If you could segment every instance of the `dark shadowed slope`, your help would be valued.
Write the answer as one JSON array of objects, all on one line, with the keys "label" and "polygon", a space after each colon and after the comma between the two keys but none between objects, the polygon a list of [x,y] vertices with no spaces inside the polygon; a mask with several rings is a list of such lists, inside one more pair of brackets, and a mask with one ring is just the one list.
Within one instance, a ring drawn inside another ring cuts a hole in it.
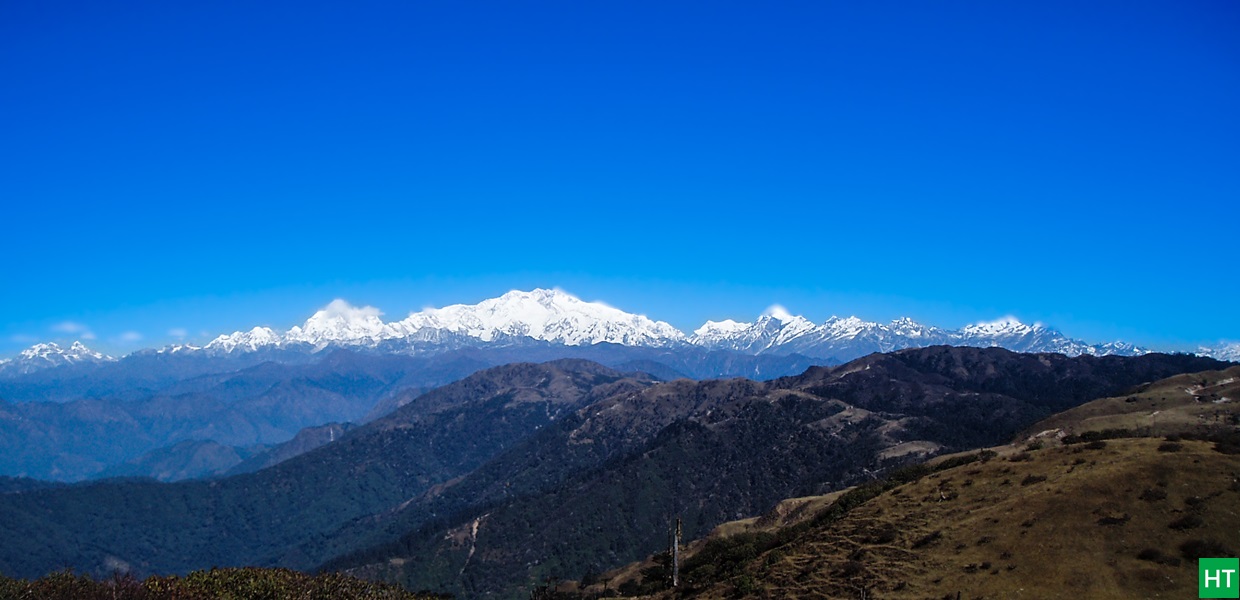
[{"label": "dark shadowed slope", "polygon": [[439,484],[465,474],[557,418],[605,396],[645,388],[651,380],[628,377],[594,363],[570,360],[540,365],[516,364],[486,370],[430,393],[390,415],[347,434],[343,439],[268,469],[223,480],[161,484],[149,481],[110,481],[0,496],[0,517],[9,532],[0,543],[0,573],[33,577],[64,566],[100,573],[125,564],[141,572],[181,572],[214,565],[282,565],[306,567],[325,558],[303,554],[297,547],[333,531],[351,519],[391,508]]}]

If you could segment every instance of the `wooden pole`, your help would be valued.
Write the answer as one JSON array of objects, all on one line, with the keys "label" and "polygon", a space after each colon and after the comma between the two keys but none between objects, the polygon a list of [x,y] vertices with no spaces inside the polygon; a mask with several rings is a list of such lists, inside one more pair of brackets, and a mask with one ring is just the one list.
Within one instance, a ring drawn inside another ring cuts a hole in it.
[{"label": "wooden pole", "polygon": [[682,531],[681,519],[677,517],[673,536],[672,555],[672,587],[678,587],[679,583],[679,546],[681,541]]}]

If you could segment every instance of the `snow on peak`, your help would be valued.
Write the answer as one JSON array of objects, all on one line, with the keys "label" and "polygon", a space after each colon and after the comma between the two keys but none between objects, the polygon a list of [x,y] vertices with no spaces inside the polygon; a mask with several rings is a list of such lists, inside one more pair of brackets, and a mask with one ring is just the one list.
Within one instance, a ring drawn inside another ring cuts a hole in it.
[{"label": "snow on peak", "polygon": [[937,328],[925,326],[907,317],[902,317],[891,321],[889,328],[894,333],[908,337],[917,338],[933,335],[938,331]]},{"label": "snow on peak", "polygon": [[204,346],[205,350],[229,353],[235,350],[254,351],[267,346],[278,346],[282,341],[281,336],[271,329],[266,327],[256,327],[244,332],[239,331],[232,334],[219,336]]},{"label": "snow on peak", "polygon": [[19,353],[19,359],[32,360],[44,360],[60,362],[73,362],[111,360],[111,358],[98,352],[93,351],[79,341],[75,341],[67,350],[55,343],[39,343]]},{"label": "snow on peak", "polygon": [[74,341],[71,345],[69,351],[70,354],[83,354],[88,355],[101,356],[101,354],[92,351],[79,341]]},{"label": "snow on peak", "polygon": [[851,316],[844,318],[832,316],[819,327],[832,337],[838,338],[855,337],[868,330],[876,329],[882,327],[877,323],[865,321],[855,316]]},{"label": "snow on peak", "polygon": [[49,356],[63,354],[63,352],[59,345],[55,343],[38,343],[25,350],[21,351],[19,355],[19,359],[30,359],[45,358]]},{"label": "snow on peak", "polygon": [[667,323],[653,321],[642,315],[631,314],[598,302],[586,302],[560,289],[535,289],[527,292],[515,290],[474,305],[457,304],[440,308],[427,308],[399,321],[383,322],[381,310],[370,306],[355,306],[341,299],[334,300],[299,326],[294,326],[282,335],[264,327],[219,337],[205,347],[229,353],[235,349],[253,350],[263,346],[304,343],[320,348],[330,344],[375,345],[389,339],[434,340],[445,332],[487,341],[508,337],[525,337],[570,345],[592,344],[606,342],[628,345],[662,346],[683,339],[683,334]]},{"label": "snow on peak", "polygon": [[979,322],[965,326],[961,331],[965,335],[985,336],[1006,335],[1021,335],[1042,327],[1039,322],[1033,326],[1027,325],[1012,315],[1008,315],[993,321]]},{"label": "snow on peak", "polygon": [[200,350],[204,347],[197,346],[192,344],[173,344],[164,347],[156,351],[159,354],[174,354],[190,352]]},{"label": "snow on peak", "polygon": [[1214,358],[1220,360],[1235,362],[1240,362],[1240,342],[1221,342],[1214,346],[1203,346],[1199,348],[1197,354]]},{"label": "snow on peak", "polygon": [[706,321],[703,326],[694,331],[694,336],[701,338],[712,336],[723,336],[737,333],[745,330],[753,326],[753,323],[739,322],[729,319],[721,321]]},{"label": "snow on peak", "polygon": [[382,321],[379,309],[370,306],[356,307],[341,299],[335,299],[325,307],[315,313],[301,326],[292,327],[285,337],[290,342],[304,342],[320,345],[330,342],[370,342],[374,343],[387,338],[396,337],[396,332]]},{"label": "snow on peak", "polygon": [[627,345],[650,345],[661,346],[683,338],[683,333],[666,323],[654,321],[643,315],[631,314],[599,302],[586,302],[559,289],[537,289],[527,292],[515,290],[474,305],[457,304],[439,308],[428,308],[392,325],[394,329],[409,335],[426,329],[448,331],[489,342],[502,337],[528,337],[539,340],[574,345],[593,344],[606,342]]},{"label": "snow on peak", "polygon": [[[869,353],[940,344],[1003,347],[1020,352],[1060,352],[1066,354],[1138,354],[1146,351],[1123,343],[1091,345],[1069,338],[1039,323],[1027,325],[1012,316],[969,325],[957,330],[941,330],[903,317],[886,324],[866,321],[854,316],[832,317],[817,325],[775,303],[752,322],[728,320],[706,322],[688,337],[668,323],[620,310],[601,302],[584,301],[562,289],[514,290],[474,304],[457,304],[413,312],[399,321],[384,322],[381,310],[371,306],[356,306],[338,298],[312,314],[304,323],[281,333],[264,326],[219,336],[200,349],[215,353],[309,346],[316,351],[333,345],[378,346],[390,340],[409,347],[504,342],[525,338],[571,346],[610,343],[630,346],[667,347],[686,342],[707,348],[758,354],[768,352],[847,360]],[[106,358],[78,343],[65,350],[54,344],[40,344],[22,353],[22,360],[61,355],[99,361]],[[1222,358],[1240,359],[1240,343],[1216,348],[1203,348],[1201,352]],[[165,348],[168,353],[198,350],[194,345]]]},{"label": "snow on peak", "polygon": [[793,320],[794,316],[790,314],[784,306],[777,304],[773,304],[762,313],[762,316],[766,316],[771,317],[782,322],[787,322]]},{"label": "snow on peak", "polygon": [[765,310],[756,321],[751,323],[728,320],[719,322],[709,321],[695,331],[688,341],[693,344],[714,348],[759,353],[784,344],[803,335],[815,327],[813,323],[801,316],[794,316],[781,305],[776,304]]},{"label": "snow on peak", "polygon": [[793,315],[782,306],[783,305],[775,304],[766,309],[759,319],[760,322],[766,320],[777,320],[781,325],[780,330],[782,338],[789,339],[800,335],[814,328],[813,322],[799,315]]},{"label": "snow on peak", "polygon": [[3,363],[6,371],[22,374],[46,368],[75,364],[108,362],[116,359],[92,350],[80,342],[75,342],[68,348],[64,348],[56,343],[42,343],[36,344],[20,352],[18,356]]}]

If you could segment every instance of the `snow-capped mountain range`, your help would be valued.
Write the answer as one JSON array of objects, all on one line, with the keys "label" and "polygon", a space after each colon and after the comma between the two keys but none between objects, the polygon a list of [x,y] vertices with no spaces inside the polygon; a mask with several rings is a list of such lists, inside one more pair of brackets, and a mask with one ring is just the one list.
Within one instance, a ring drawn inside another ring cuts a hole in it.
[{"label": "snow-capped mountain range", "polygon": [[1240,362],[1240,342],[1234,342],[1226,343],[1227,342],[1210,347],[1203,346],[1195,353],[1204,356],[1209,356],[1221,360],[1233,362]]},{"label": "snow-capped mountain range", "polygon": [[[337,299],[312,315],[306,322],[282,333],[264,326],[220,336],[204,346],[178,345],[161,349],[161,353],[200,353],[211,356],[279,349],[315,352],[331,347],[366,347],[395,352],[433,352],[440,349],[499,344],[517,344],[532,341],[573,346],[607,343],[628,346],[671,348],[685,345],[750,354],[799,354],[810,357],[846,361],[871,353],[942,344],[1004,348],[1021,352],[1051,352],[1069,355],[1138,355],[1148,350],[1123,342],[1092,344],[1071,338],[1041,323],[1025,324],[1012,317],[969,325],[957,330],[940,329],[903,318],[886,323],[869,322],[855,317],[832,317],[818,324],[774,305],[752,322],[708,321],[689,336],[665,322],[620,310],[599,302],[587,302],[559,289],[515,291],[471,305],[459,304],[411,313],[402,320],[384,321],[378,308],[354,306]],[[0,372],[10,375],[60,365],[115,360],[90,350],[79,342],[66,349],[54,344],[38,344],[10,361],[0,361]],[[1240,342],[1199,349],[1198,354],[1240,362]]]},{"label": "snow-capped mountain range", "polygon": [[319,349],[334,345],[375,346],[387,340],[434,346],[448,340],[469,339],[483,344],[525,338],[570,346],[609,343],[631,346],[663,347],[683,342],[685,335],[669,324],[619,310],[601,303],[583,301],[562,291],[537,289],[529,292],[514,291],[473,305],[460,304],[414,312],[401,321],[384,322],[378,309],[371,307],[356,307],[338,299],[313,314],[302,326],[295,326],[283,334],[264,327],[219,336],[203,348],[209,352],[226,352],[303,344]]},{"label": "snow-capped mountain range", "polygon": [[47,368],[69,365],[107,362],[116,360],[112,357],[89,349],[78,340],[66,349],[55,343],[41,343],[24,350],[16,358],[0,361],[0,372],[7,374],[24,374]]},{"label": "snow-capped mountain range", "polygon": [[819,325],[775,305],[753,322],[709,321],[688,336],[665,322],[630,313],[596,302],[586,302],[561,290],[536,289],[528,292],[516,290],[474,305],[459,304],[412,313],[402,320],[385,322],[374,307],[355,307],[339,299],[283,334],[264,327],[220,336],[204,347],[209,352],[253,351],[265,347],[284,347],[305,344],[319,349],[333,345],[372,346],[394,342],[426,347],[447,344],[517,343],[525,339],[572,346],[607,343],[630,346],[671,347],[684,344],[751,354],[801,354],[813,357],[847,360],[870,353],[939,344],[1004,347],[1024,352],[1058,352],[1071,355],[1140,354],[1147,351],[1126,343],[1090,344],[1076,340],[1042,324],[1026,325],[1010,317],[993,322],[973,324],[958,330],[945,330],[901,318],[886,324],[865,321],[856,317],[832,317]]}]

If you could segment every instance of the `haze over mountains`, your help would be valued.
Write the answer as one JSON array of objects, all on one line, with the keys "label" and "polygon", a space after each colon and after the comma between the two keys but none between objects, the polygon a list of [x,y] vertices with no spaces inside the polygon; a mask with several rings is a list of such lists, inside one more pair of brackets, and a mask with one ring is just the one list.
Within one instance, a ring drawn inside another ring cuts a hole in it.
[{"label": "haze over mountains", "polygon": [[[575,347],[602,344],[651,348],[697,348],[750,354],[793,355],[843,362],[871,353],[942,344],[981,347],[1001,347],[1020,352],[1053,352],[1068,355],[1139,355],[1149,350],[1126,342],[1092,343],[1074,339],[1042,323],[1026,324],[1010,317],[949,330],[901,318],[888,323],[867,322],[856,317],[832,317],[818,324],[774,306],[751,322],[709,321],[687,335],[669,324],[595,302],[586,302],[561,290],[536,289],[528,292],[514,291],[471,305],[460,304],[414,312],[404,319],[384,322],[377,308],[353,306],[343,300],[335,300],[304,322],[283,332],[260,326],[220,336],[203,346],[175,345],[155,351],[161,353],[195,353],[216,356],[277,350],[313,353],[337,346],[403,354],[427,354],[456,349],[529,344],[535,342]],[[0,361],[0,377],[11,377],[50,367],[99,363],[115,360],[75,342],[69,349],[53,343],[39,344],[8,360]],[[1197,354],[1227,360],[1240,360],[1240,342],[1199,348]]]},{"label": "haze over mountains", "polygon": [[[214,565],[248,565],[343,569],[366,576],[473,597],[523,598],[546,577],[580,576],[638,559],[664,546],[668,519],[683,515],[686,536],[700,536],[721,522],[761,513],[784,497],[838,490],[918,456],[999,443],[1051,414],[1167,376],[1231,366],[1212,359],[1181,355],[1081,357],[938,346],[868,356],[840,366],[811,368],[796,376],[763,382],[741,379],[660,382],[640,373],[625,373],[583,360],[509,364],[481,371],[428,393],[402,392],[399,408],[316,449],[258,471],[221,479],[164,484],[148,480],[114,480],[32,489],[24,482],[11,482],[20,492],[0,493],[0,509],[10,533],[0,544],[0,573],[32,577],[69,565],[83,572],[104,575],[119,567],[146,573],[182,572]],[[332,360],[365,358],[339,349]]]},{"label": "haze over mountains", "polygon": [[[1071,338],[1043,324],[1028,325],[1011,318],[949,330],[901,318],[886,324],[836,316],[818,324],[774,306],[751,322],[709,321],[689,334],[663,322],[576,297],[558,289],[510,292],[476,304],[429,308],[395,321],[384,321],[379,310],[336,300],[287,332],[260,327],[219,336],[203,346],[181,345],[135,352],[118,359],[93,351],[78,341],[65,348],[54,343],[39,344],[0,364],[0,474],[67,481],[123,474],[175,479],[219,475],[249,460],[266,461],[304,451],[331,438],[307,432],[296,445],[280,449],[300,431],[333,423],[365,423],[395,411],[407,391],[423,392],[486,368],[514,362],[582,358],[625,372],[644,372],[662,380],[740,377],[763,380],[800,374],[813,365],[833,365],[873,353],[937,345],[1000,347],[1019,352],[1047,352],[1068,355],[1142,355],[1147,350],[1124,342],[1093,344]],[[1200,352],[1224,360],[1240,358],[1240,344]]]}]

